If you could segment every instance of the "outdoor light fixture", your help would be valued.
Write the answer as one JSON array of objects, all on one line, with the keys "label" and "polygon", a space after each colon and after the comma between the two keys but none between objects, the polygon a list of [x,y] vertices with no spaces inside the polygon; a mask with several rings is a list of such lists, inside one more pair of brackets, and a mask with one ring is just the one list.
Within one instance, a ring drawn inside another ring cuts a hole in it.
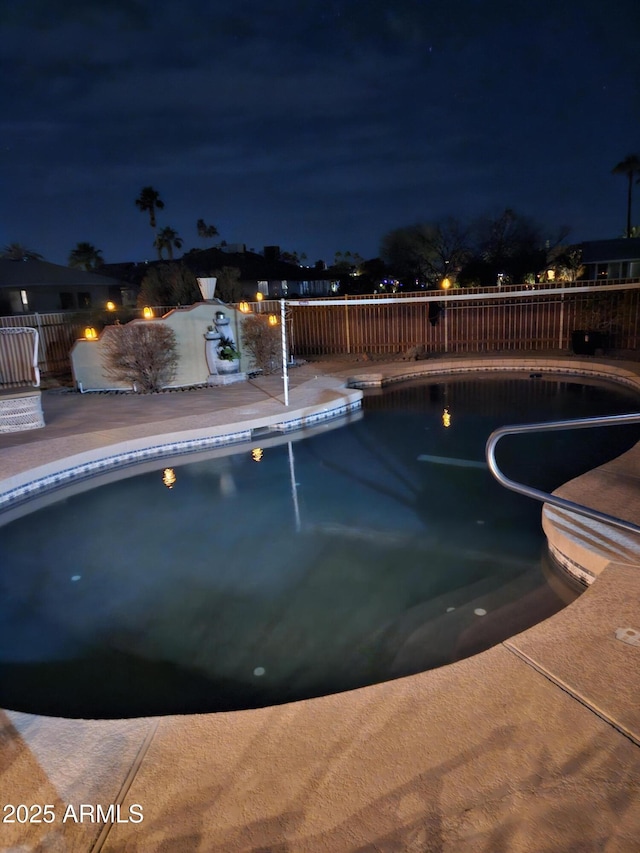
[{"label": "outdoor light fixture", "polygon": [[252,457],[253,461],[258,462],[262,460],[263,456],[263,452],[262,448],[254,448],[251,453],[252,453]]},{"label": "outdoor light fixture", "polygon": [[451,415],[448,407],[445,407],[443,411],[442,418],[443,427],[447,428],[451,426]]},{"label": "outdoor light fixture", "polygon": [[256,295],[256,301],[261,302],[263,299],[264,298],[262,293],[261,292],[257,292]]},{"label": "outdoor light fixture", "polygon": [[243,313],[249,313],[250,309],[249,304],[247,301],[243,301],[239,303],[239,310]]},{"label": "outdoor light fixture", "polygon": [[107,310],[112,311],[116,310],[116,304],[112,301],[107,301],[106,306]]},{"label": "outdoor light fixture", "polygon": [[442,281],[441,284],[442,289],[447,290],[451,287],[451,283],[450,279],[445,277]]},{"label": "outdoor light fixture", "polygon": [[274,326],[278,325],[278,319],[277,315],[273,314],[269,314],[268,317],[268,322],[270,326]]},{"label": "outdoor light fixture", "polygon": [[143,312],[143,316],[145,320],[153,319],[154,315],[153,309],[149,307],[144,307]]},{"label": "outdoor light fixture", "polygon": [[93,340],[97,339],[97,333],[95,328],[91,327],[86,327],[84,334],[86,340]]},{"label": "outdoor light fixture", "polygon": [[163,472],[162,480],[163,484],[169,489],[172,489],[175,484],[176,480],[176,476],[175,472],[173,468],[165,468]]}]

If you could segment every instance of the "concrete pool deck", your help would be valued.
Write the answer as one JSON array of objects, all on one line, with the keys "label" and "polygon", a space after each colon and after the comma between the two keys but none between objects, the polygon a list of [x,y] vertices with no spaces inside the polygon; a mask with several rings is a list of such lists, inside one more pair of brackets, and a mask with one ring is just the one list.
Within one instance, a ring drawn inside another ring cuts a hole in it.
[{"label": "concrete pool deck", "polygon": [[[482,654],[441,669],[350,692],[282,706],[235,713],[108,721],[62,720],[2,710],[0,753],[0,851],[69,851],[163,853],[202,851],[261,853],[480,851],[485,853],[634,852],[640,845],[640,648],[616,637],[617,629],[640,628],[640,557],[633,541],[623,559],[614,553],[601,567],[597,580],[577,601],[552,618]],[[263,418],[282,419],[282,383],[277,376],[235,386],[145,397],[44,393],[45,429],[0,436],[0,483],[80,451],[92,452],[123,441]],[[291,371],[291,408],[312,408],[343,392],[335,378],[360,375],[394,378],[444,367],[444,359],[413,363],[309,364]],[[574,489],[604,494],[605,510],[619,508],[639,523],[640,449],[633,448],[622,463],[588,473]],[[534,369],[598,365],[599,376],[611,369],[637,382],[640,365],[597,359],[540,359]],[[490,367],[496,359],[476,359],[479,369]],[[586,530],[579,544],[589,553],[590,546]],[[529,362],[518,361],[519,369],[532,370]],[[14,812],[7,805],[32,807]]]}]

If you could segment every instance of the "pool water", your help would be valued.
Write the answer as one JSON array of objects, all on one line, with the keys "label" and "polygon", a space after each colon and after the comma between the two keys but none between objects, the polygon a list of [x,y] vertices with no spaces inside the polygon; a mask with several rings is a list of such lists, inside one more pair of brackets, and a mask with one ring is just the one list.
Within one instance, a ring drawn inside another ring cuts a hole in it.
[{"label": "pool water", "polygon": [[[61,492],[57,501],[0,528],[0,706],[35,713],[99,718],[217,711],[262,706],[341,691],[441,666],[481,651],[557,612],[579,593],[550,567],[540,523],[541,505],[499,487],[484,465],[484,445],[491,430],[506,424],[636,411],[636,398],[622,389],[526,377],[404,384],[364,400],[364,416],[338,428],[322,428],[303,441],[285,437],[210,458],[181,458],[171,489],[163,481],[164,462],[152,470],[79,493]],[[500,443],[498,462],[507,475],[548,491],[628,449],[639,437],[637,427],[628,427],[507,438]]]}]

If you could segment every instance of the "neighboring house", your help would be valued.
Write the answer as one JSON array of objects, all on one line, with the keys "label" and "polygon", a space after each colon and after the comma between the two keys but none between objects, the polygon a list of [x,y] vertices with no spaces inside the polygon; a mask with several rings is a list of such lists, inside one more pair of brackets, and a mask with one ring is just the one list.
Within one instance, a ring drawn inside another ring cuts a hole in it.
[{"label": "neighboring house", "polygon": [[619,239],[590,241],[581,244],[584,271],[580,278],[589,280],[609,281],[631,279],[640,279],[640,238],[623,238]]},{"label": "neighboring house", "polygon": [[234,267],[240,270],[240,282],[243,298],[253,299],[258,291],[266,298],[296,297],[329,295],[334,291],[337,281],[329,276],[327,270],[320,264],[310,268],[280,260],[278,247],[265,247],[264,254],[247,251],[241,246],[233,246],[237,251],[216,248],[190,252],[180,260],[199,277],[206,277],[225,267]]},{"label": "neighboring house", "polygon": [[120,281],[80,270],[37,260],[19,261],[0,259],[0,315],[15,315],[38,312],[75,311],[85,309],[104,307],[109,300],[118,305],[122,304],[122,285]]}]

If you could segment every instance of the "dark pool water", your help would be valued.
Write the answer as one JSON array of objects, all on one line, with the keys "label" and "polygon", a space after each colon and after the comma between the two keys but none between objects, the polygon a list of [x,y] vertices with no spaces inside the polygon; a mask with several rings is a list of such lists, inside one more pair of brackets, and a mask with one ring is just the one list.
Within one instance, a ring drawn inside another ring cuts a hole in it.
[{"label": "dark pool water", "polygon": [[[630,393],[601,385],[521,378],[404,384],[365,399],[363,418],[304,439],[253,445],[226,456],[172,464],[176,482],[170,490],[163,482],[163,462],[154,470],[76,494],[59,493],[59,501],[0,527],[0,707],[60,716],[115,717],[228,710],[261,706],[336,692],[438,667],[483,650],[556,612],[577,595],[549,566],[540,521],[541,505],[499,487],[483,464],[485,440],[495,427],[507,424],[636,411],[637,401]],[[507,475],[547,490],[627,450],[640,436],[637,426],[508,438],[499,445],[498,461]],[[450,427],[442,424],[445,407],[450,415]]]}]

